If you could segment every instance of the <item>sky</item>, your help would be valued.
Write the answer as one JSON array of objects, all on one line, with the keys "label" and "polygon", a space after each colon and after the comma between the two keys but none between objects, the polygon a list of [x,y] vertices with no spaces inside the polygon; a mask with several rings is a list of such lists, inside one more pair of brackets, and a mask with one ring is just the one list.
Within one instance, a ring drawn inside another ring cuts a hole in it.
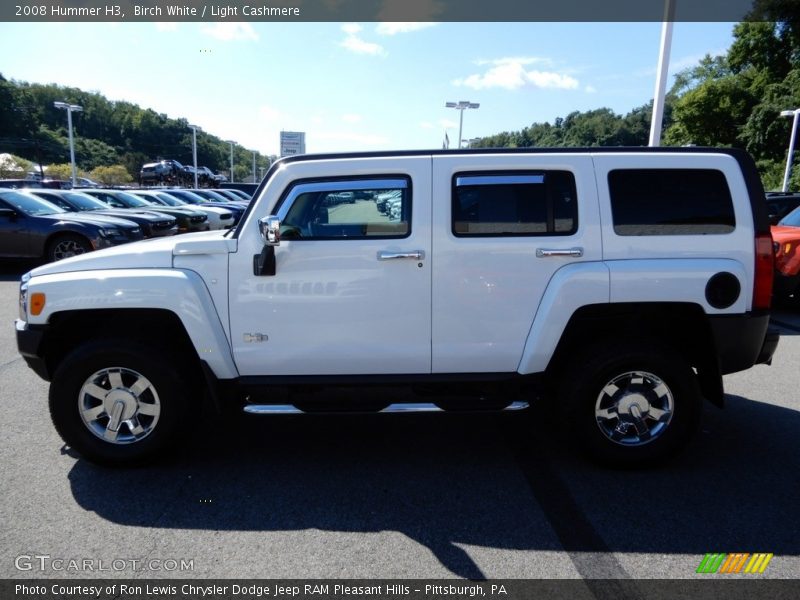
[{"label": "sky", "polygon": [[[662,23],[264,23],[5,23],[0,23],[0,72],[5,78],[36,83],[53,83],[99,92],[111,100],[126,100],[175,118],[183,118],[214,135],[265,154],[279,154],[279,131],[305,131],[307,152],[325,152],[441,148],[446,132],[454,148],[458,139],[459,111],[444,107],[447,101],[470,100],[481,108],[464,111],[462,138],[482,137],[564,117],[571,112],[607,107],[621,115],[653,99]],[[705,54],[724,54],[732,42],[733,23],[679,23],[674,24],[668,87],[678,71],[695,65]]]}]

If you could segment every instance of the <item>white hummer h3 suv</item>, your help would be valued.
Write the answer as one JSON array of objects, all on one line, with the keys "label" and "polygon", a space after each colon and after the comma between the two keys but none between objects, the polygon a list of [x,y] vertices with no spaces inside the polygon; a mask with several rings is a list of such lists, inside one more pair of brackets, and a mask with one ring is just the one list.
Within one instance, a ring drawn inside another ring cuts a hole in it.
[{"label": "white hummer h3 suv", "polygon": [[[23,276],[16,329],[19,350],[33,370],[50,383],[49,400],[53,423],[67,444],[93,461],[124,466],[163,454],[204,398],[219,411],[230,408],[260,414],[347,409],[322,402],[304,403],[298,390],[363,387],[369,400],[350,407],[385,411],[445,408],[518,409],[542,392],[563,410],[564,425],[591,456],[616,465],[647,465],[676,453],[698,427],[702,399],[723,406],[723,375],[770,361],[779,337],[768,328],[773,274],[772,247],[763,190],[751,157],[738,149],[610,149],[421,151],[288,157],[273,164],[237,228],[150,240],[84,255],[37,268]],[[388,387],[405,390],[399,406],[382,393]]]}]

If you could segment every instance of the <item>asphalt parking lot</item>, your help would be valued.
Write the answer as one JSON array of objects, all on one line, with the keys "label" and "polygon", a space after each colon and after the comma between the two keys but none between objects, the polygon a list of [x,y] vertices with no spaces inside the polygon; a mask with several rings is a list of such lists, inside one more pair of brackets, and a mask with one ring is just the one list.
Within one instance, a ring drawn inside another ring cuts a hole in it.
[{"label": "asphalt parking lot", "polygon": [[[12,323],[16,315],[18,266],[0,269],[0,449],[3,493],[0,497],[0,578],[86,577],[299,578],[691,578],[706,553],[762,552],[775,554],[762,578],[796,578],[800,571],[800,368],[800,310],[781,310],[774,316],[784,333],[773,364],[726,377],[726,410],[706,406],[702,432],[683,456],[658,470],[625,472],[596,468],[574,453],[560,433],[519,415],[386,415],[318,417],[251,417],[236,426],[205,422],[178,456],[148,469],[111,470],[95,467],[66,450],[50,424],[46,403],[47,387],[16,354]],[[92,569],[55,571],[56,559],[91,561]]]}]

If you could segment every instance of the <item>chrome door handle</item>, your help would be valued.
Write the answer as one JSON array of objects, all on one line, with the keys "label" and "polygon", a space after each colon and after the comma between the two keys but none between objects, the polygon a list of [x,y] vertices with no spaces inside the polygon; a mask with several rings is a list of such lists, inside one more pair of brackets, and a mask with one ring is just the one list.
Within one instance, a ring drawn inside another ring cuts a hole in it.
[{"label": "chrome door handle", "polygon": [[425,255],[424,251],[398,252],[379,251],[377,254],[377,259],[381,261],[399,259],[407,259],[420,260],[424,259]]},{"label": "chrome door handle", "polygon": [[536,250],[536,256],[541,258],[542,257],[574,257],[578,258],[583,256],[583,248],[559,249],[546,249],[540,248]]}]

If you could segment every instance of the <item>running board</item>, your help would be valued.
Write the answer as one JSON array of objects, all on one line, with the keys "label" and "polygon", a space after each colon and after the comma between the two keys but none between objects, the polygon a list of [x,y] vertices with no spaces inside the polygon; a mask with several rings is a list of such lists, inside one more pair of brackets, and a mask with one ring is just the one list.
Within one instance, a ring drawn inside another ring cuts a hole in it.
[{"label": "running board", "polygon": [[[480,410],[447,411],[432,403],[399,403],[390,405],[379,411],[360,411],[356,410],[350,411],[304,411],[293,405],[267,405],[251,404],[244,407],[244,412],[249,414],[266,415],[276,415],[323,414],[352,414],[376,412],[381,413],[414,413],[437,412],[484,412]],[[516,401],[506,407],[501,411],[517,411],[527,409],[529,404],[523,401]]]}]

